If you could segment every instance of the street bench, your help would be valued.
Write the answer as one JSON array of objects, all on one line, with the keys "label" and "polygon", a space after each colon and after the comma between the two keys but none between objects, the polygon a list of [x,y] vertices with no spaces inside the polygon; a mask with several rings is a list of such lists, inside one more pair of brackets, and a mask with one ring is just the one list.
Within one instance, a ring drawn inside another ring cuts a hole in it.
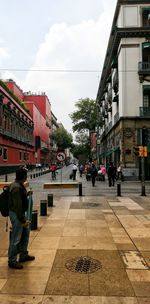
[{"label": "street bench", "polygon": [[[3,189],[5,186],[9,186],[12,182],[4,182],[0,181],[0,189]],[[29,182],[25,182],[24,185],[25,187],[29,187]]]},{"label": "street bench", "polygon": [[79,196],[82,196],[82,183],[80,182],[61,182],[63,183],[59,182],[61,183],[57,182],[53,182],[49,183],[45,183],[43,186],[44,189],[67,189],[78,188],[79,190]]}]

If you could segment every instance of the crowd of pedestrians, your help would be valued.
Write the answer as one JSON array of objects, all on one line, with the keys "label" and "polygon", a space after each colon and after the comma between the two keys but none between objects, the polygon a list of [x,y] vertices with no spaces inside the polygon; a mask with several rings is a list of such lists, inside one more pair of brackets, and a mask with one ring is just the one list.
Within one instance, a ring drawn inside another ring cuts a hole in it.
[{"label": "crowd of pedestrians", "polygon": [[[70,179],[76,180],[76,175],[78,169],[80,177],[82,177],[84,173],[87,181],[92,181],[92,185],[94,188],[96,180],[101,181],[105,181],[107,174],[108,180],[108,186],[110,187],[115,186],[115,181],[119,180],[123,181],[123,176],[122,169],[120,164],[119,163],[117,168],[111,161],[105,168],[105,165],[104,164],[100,164],[98,167],[94,162],[88,162],[84,164],[80,163],[78,167],[75,162],[73,165],[72,170],[72,171],[70,175]],[[107,170],[106,168],[107,166]]]}]

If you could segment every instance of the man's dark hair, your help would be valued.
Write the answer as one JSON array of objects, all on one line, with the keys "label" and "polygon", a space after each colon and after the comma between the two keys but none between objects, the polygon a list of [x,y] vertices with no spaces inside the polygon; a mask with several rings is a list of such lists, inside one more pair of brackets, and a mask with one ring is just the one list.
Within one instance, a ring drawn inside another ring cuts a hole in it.
[{"label": "man's dark hair", "polygon": [[19,168],[18,170],[17,168],[16,175],[16,180],[23,180],[26,176],[27,178],[27,170],[23,168]]}]

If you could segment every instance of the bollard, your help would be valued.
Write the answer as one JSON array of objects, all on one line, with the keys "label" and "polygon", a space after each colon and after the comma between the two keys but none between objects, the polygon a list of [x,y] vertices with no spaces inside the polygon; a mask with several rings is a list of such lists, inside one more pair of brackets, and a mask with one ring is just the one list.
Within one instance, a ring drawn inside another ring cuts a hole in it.
[{"label": "bollard", "polygon": [[33,210],[32,213],[31,227],[31,230],[37,230],[37,225],[38,215],[38,211],[37,210]]},{"label": "bollard", "polygon": [[48,202],[48,207],[53,207],[53,194],[48,194],[47,198]]},{"label": "bollard", "polygon": [[117,183],[117,196],[121,196],[121,183]]},{"label": "bollard", "polygon": [[33,178],[35,178],[35,174],[33,174]]},{"label": "bollard", "polygon": [[5,182],[7,182],[8,181],[8,177],[6,173],[5,178]]},{"label": "bollard", "polygon": [[47,216],[47,200],[41,200],[40,203],[40,215],[43,216]]},{"label": "bollard", "polygon": [[82,196],[82,183],[80,181],[79,186],[79,196]]},{"label": "bollard", "polygon": [[30,176],[30,179],[32,179],[32,173]]}]

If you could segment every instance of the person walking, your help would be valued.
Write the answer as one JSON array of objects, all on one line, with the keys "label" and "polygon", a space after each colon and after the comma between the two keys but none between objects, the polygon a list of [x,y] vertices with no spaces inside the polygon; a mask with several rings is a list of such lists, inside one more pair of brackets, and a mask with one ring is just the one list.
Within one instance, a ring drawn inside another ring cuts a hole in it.
[{"label": "person walking", "polygon": [[94,163],[92,163],[90,171],[92,180],[92,186],[94,187],[95,186],[95,182],[97,174],[97,169]]},{"label": "person walking", "polygon": [[[27,250],[29,239],[29,227],[30,221],[27,220],[25,214],[28,208],[28,199],[27,197],[29,193],[24,186],[24,182],[26,181],[27,177],[27,172],[25,169],[21,168],[16,171],[16,178],[14,182],[10,185],[9,206],[9,215],[12,227],[11,237],[10,238],[8,252],[8,265],[10,268],[17,269],[22,269],[23,267],[22,263],[27,261],[31,261],[35,259],[35,257],[28,254],[28,250]],[[17,254],[19,254],[19,261],[17,261]]]},{"label": "person walking", "polygon": [[76,176],[77,168],[76,164],[74,164],[72,170],[73,176],[73,180],[76,180]]},{"label": "person walking", "polygon": [[82,177],[84,166],[83,168],[83,164],[81,164],[79,168],[80,176],[81,177]]},{"label": "person walking", "polygon": [[108,169],[108,175],[109,187],[114,186],[115,185],[116,171],[116,167],[112,164],[114,163],[110,163],[110,165]]}]

